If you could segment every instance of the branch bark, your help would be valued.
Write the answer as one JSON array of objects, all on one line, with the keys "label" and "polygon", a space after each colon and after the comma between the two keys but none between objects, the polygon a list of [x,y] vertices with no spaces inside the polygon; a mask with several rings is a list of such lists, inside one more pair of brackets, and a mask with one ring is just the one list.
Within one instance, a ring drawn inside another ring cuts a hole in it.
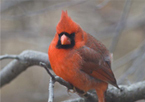
[{"label": "branch bark", "polygon": [[[106,102],[134,102],[141,99],[145,99],[145,81],[141,82],[140,82],[130,85],[119,85],[119,87],[123,90],[121,91],[119,90],[114,87],[110,86],[108,89],[106,93]],[[87,98],[82,99],[84,98],[78,98],[76,99],[65,101],[63,102],[93,102],[95,101],[91,101]],[[96,99],[95,102],[99,102],[97,100],[97,96],[95,96],[95,92],[91,93],[94,94],[94,99]]]},{"label": "branch bark", "polygon": [[53,102],[54,94],[53,92],[55,80],[52,79],[54,78],[50,78],[49,85],[49,90],[48,88],[49,92],[48,98],[49,96],[48,102]]},{"label": "branch bark", "polygon": [[[9,83],[10,82],[15,78],[22,72],[31,66],[35,65],[39,65],[40,61],[41,62],[45,63],[49,68],[50,66],[50,64],[48,59],[48,55],[45,53],[35,51],[27,50],[23,52],[19,55],[13,55],[15,56],[14,58],[15,60],[12,61],[0,71],[0,78],[1,84],[0,82],[0,87],[4,86],[4,85]],[[8,54],[7,56],[5,55],[3,56],[2,57],[1,55],[0,60],[5,59],[9,58],[8,57]],[[17,60],[15,59],[16,56]]]},{"label": "branch bark", "polygon": [[[0,76],[1,82],[0,87],[1,87],[7,84],[13,80],[15,78],[22,72],[31,66],[36,65],[41,66],[43,66],[39,64],[40,62],[45,63],[50,69],[50,64],[48,59],[48,55],[45,53],[34,51],[28,50],[23,52],[19,55],[8,55],[0,56],[0,60],[12,58],[10,59],[15,59],[12,61],[0,71]],[[145,81],[141,82],[138,83],[134,84],[133,84],[129,86],[124,86],[126,85],[118,86],[123,90],[121,91],[119,90],[114,87],[109,87],[106,93],[106,101],[109,102],[133,102],[137,100],[144,99],[145,99]],[[87,94],[83,96],[82,97],[80,93],[83,93],[83,91],[79,90],[77,91],[81,97],[73,100],[65,101],[66,102],[97,102],[97,97],[95,92],[93,91],[87,92]],[[65,81],[61,78],[57,76],[55,76],[55,81],[56,81],[65,86],[69,89],[70,89],[74,88],[69,83]]]}]

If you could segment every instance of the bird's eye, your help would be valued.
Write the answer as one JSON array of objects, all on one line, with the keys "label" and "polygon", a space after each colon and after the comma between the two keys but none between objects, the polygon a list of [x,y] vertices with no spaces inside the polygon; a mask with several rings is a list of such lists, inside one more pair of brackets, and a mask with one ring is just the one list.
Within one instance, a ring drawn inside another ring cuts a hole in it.
[{"label": "bird's eye", "polygon": [[62,33],[58,34],[59,36],[60,37],[64,34]]},{"label": "bird's eye", "polygon": [[75,33],[71,33],[71,36],[74,37],[75,35]]},{"label": "bird's eye", "polygon": [[68,36],[72,39],[74,39],[75,35],[75,33],[72,33]]}]

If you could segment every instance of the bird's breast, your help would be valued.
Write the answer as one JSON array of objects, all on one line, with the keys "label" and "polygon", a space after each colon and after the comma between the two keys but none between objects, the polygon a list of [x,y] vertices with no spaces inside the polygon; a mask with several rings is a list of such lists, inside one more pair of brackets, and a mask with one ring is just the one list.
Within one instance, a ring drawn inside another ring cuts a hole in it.
[{"label": "bird's breast", "polygon": [[49,58],[51,65],[52,68],[56,75],[60,76],[60,77],[74,85],[76,87],[82,90],[89,91],[87,90],[92,89],[97,86],[96,85],[98,82],[94,78],[90,76],[86,73],[82,71],[81,72],[82,63],[83,65],[83,60],[81,56],[77,51],[78,50],[71,50],[55,49],[57,50],[53,50],[51,54],[49,54]]},{"label": "bird's breast", "polygon": [[51,65],[52,68],[55,73],[56,74],[66,80],[68,79],[66,78],[71,76],[69,75],[73,75],[73,73],[78,67],[79,61],[81,61],[81,57],[77,53],[75,50],[67,49],[69,50],[63,49],[57,49],[53,50],[53,49],[48,52],[50,52],[49,54],[49,58]]}]

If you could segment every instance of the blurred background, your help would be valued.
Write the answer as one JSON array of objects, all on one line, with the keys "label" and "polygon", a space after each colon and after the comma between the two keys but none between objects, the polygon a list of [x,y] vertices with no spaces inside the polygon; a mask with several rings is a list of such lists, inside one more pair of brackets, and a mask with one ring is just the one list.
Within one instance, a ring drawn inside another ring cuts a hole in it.
[{"label": "blurred background", "polygon": [[[116,77],[119,84],[129,85],[133,83],[145,80],[145,16],[145,0],[82,0],[0,0],[1,24],[1,55],[6,54],[19,54],[25,50],[32,50],[44,52],[48,53],[47,52],[49,45],[56,31],[56,26],[60,18],[62,10],[67,10],[70,17],[82,27],[82,29],[89,33],[99,40],[112,52],[114,57],[112,67],[112,69]],[[49,76],[43,68],[37,66],[33,66],[28,69],[11,82],[0,89],[1,93],[1,102],[47,102],[48,92]],[[79,97],[75,94],[68,94],[66,88],[55,82],[54,95],[55,102],[58,102]],[[1,69],[8,64],[12,60],[2,60],[1,63]],[[137,102],[145,102],[143,99]]]}]

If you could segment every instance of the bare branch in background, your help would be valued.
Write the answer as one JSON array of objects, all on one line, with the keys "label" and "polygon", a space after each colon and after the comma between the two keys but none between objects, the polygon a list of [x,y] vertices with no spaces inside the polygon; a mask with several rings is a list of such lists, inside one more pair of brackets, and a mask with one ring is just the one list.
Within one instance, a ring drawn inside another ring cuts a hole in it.
[{"label": "bare branch in background", "polygon": [[[74,5],[85,2],[87,0],[69,0],[71,1],[61,2],[61,3],[50,6],[43,9],[38,10],[34,12],[35,11],[24,13],[20,13],[22,14],[7,17],[7,16],[4,15],[0,18],[5,19],[13,19],[11,20],[17,19],[23,17],[27,17],[41,14],[42,13],[50,11],[48,10],[60,9],[64,7],[68,7]],[[29,1],[31,0],[27,0]]]},{"label": "bare branch in background", "polygon": [[114,71],[115,70],[123,65],[124,65],[130,61],[134,59],[143,54],[144,50],[145,42],[144,40],[136,49],[132,51],[120,58],[114,61],[113,66]]},{"label": "bare branch in background", "polygon": [[132,0],[126,0],[124,7],[123,13],[120,21],[117,26],[116,31],[115,29],[115,34],[112,41],[110,48],[110,52],[113,53],[115,49],[119,39],[119,37],[125,27],[126,22],[128,14],[129,14],[130,9],[132,2]]},{"label": "bare branch in background", "polygon": [[[142,56],[140,57],[140,60],[142,63],[137,67],[137,71],[134,74],[135,77],[134,78],[135,79],[135,82],[139,82],[139,81],[145,80],[145,74],[144,73],[145,72],[145,63],[144,62],[145,62],[145,52],[144,52],[144,54],[142,54]],[[145,51],[145,50],[144,50]]]},{"label": "bare branch in background", "polygon": [[[18,60],[14,60],[11,62],[1,70],[0,75],[1,83],[0,87],[1,87],[13,80],[18,75],[29,67],[33,65],[38,65],[40,66],[39,62],[46,63],[46,65],[50,67],[50,64],[48,59],[48,55],[44,53],[40,52],[32,51],[25,51],[18,55],[19,59]],[[123,90],[121,91],[119,90],[114,87],[109,87],[106,93],[106,101],[109,102],[126,102],[130,101],[131,102],[141,99],[145,99],[145,81],[141,82],[138,83],[134,84],[133,84],[129,86],[118,86]],[[67,101],[70,102],[80,102],[81,99],[81,102],[92,102],[96,101],[97,102],[97,97],[95,93],[93,92],[87,92],[87,94],[83,96],[83,98],[79,98],[72,100]],[[57,76],[55,76],[55,81],[56,81],[65,86],[69,89],[73,89],[73,86],[71,85],[67,82],[65,81],[61,78]],[[81,94],[82,93],[84,92],[78,89],[77,92],[81,97],[82,97]],[[53,87],[53,84],[50,84],[50,88]],[[51,95],[51,100],[53,100],[53,95]],[[51,88],[51,92],[54,90]],[[70,85],[68,86],[67,86],[68,84]],[[10,57],[5,57],[8,58]],[[67,102],[66,100],[65,102]]]},{"label": "bare branch in background", "polygon": [[[124,30],[128,31],[134,29],[138,28],[144,25],[145,25],[145,21],[144,23],[145,19],[145,16],[143,15],[140,16],[132,17],[126,21],[126,24]],[[98,32],[98,37],[99,35],[100,39],[112,38],[114,35],[114,29],[117,25],[115,23],[114,25],[107,27],[105,27],[103,31]]]},{"label": "bare branch in background", "polygon": [[[125,71],[123,75],[118,79],[119,84],[122,84],[128,76],[132,74],[137,70],[139,70],[139,66],[143,63],[144,65],[144,60],[145,58],[143,56],[145,49],[145,41],[143,41],[143,43],[138,47],[139,49],[134,50],[138,52],[134,55],[138,55],[134,61],[133,62],[131,66],[132,67],[129,67],[127,71]],[[144,78],[143,74],[142,77]],[[125,59],[124,58],[124,60],[125,60]],[[144,67],[143,66],[143,68],[144,68]]]},{"label": "bare branch in background", "polygon": [[136,59],[133,61],[133,63],[129,69],[128,67],[128,70],[124,72],[122,76],[118,79],[118,84],[122,84],[125,80],[125,78],[126,80],[128,76],[132,74],[136,71],[138,66],[143,62],[141,60],[140,62],[140,57]]},{"label": "bare branch in background", "polygon": [[104,1],[96,6],[98,8],[96,9],[101,9],[107,5],[110,0],[104,0]]}]

